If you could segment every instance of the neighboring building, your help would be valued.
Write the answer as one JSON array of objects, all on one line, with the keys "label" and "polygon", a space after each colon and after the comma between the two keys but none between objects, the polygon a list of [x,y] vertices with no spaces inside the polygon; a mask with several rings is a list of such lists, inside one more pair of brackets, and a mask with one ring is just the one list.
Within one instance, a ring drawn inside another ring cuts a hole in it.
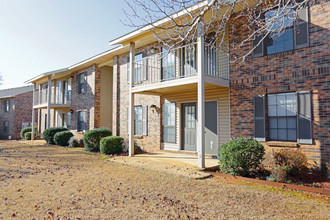
[{"label": "neighboring building", "polygon": [[32,110],[32,86],[26,86],[24,87],[20,87],[0,90],[0,139],[20,139],[20,132],[22,128],[26,127],[31,126]]},{"label": "neighboring building", "polygon": [[[248,56],[245,64],[230,63],[229,56],[207,45],[202,35],[198,37],[195,44],[185,45],[169,53],[158,44],[157,40],[148,26],[139,29],[110,42],[110,45],[121,45],[116,48],[65,69],[44,74],[30,81],[39,85],[35,87],[34,109],[39,109],[38,123],[40,131],[49,126],[69,126],[71,130],[81,131],[98,127],[109,127],[115,135],[130,139],[131,147],[134,140],[143,149],[150,152],[162,150],[197,152],[200,167],[204,167],[205,154],[216,155],[220,146],[232,138],[237,137],[255,138],[263,143],[269,155],[274,150],[286,148],[299,148],[308,155],[309,160],[319,166],[330,160],[330,143],[329,130],[330,126],[329,105],[330,78],[329,69],[329,2],[323,6],[325,10],[318,10],[318,5],[300,12],[301,19],[298,26],[288,27],[288,33],[285,38],[274,39],[271,46],[265,42],[254,51],[253,55]],[[227,45],[242,39],[247,32],[241,24],[242,29],[225,37]],[[245,52],[231,50],[231,56]],[[252,40],[249,48],[244,46],[244,50],[250,50],[254,47]],[[277,46],[285,43],[285,47]]]}]

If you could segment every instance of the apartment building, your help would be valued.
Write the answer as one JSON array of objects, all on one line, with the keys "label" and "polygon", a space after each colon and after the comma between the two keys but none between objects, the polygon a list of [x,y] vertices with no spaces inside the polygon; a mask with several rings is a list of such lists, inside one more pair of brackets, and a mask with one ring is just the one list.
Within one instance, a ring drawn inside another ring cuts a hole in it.
[{"label": "apartment building", "polygon": [[[282,37],[264,40],[246,59],[245,63],[231,63],[228,55],[218,48],[207,44],[204,37],[213,33],[200,33],[196,38],[195,43],[184,45],[169,52],[159,44],[151,29],[147,26],[110,41],[110,45],[117,47],[73,66],[57,71],[41,75],[30,81],[34,84],[34,109],[38,109],[38,123],[40,131],[49,126],[66,126],[78,132],[99,127],[109,127],[115,135],[129,138],[130,146],[130,156],[134,155],[132,148],[134,141],[143,149],[149,152],[164,150],[194,152],[198,155],[198,166],[205,167],[205,154],[216,155],[220,146],[232,138],[239,137],[253,138],[262,142],[270,156],[273,150],[293,148],[300,149],[307,154],[311,163],[321,166],[330,161],[329,114],[329,86],[330,82],[329,65],[329,2],[320,9],[320,5],[309,7],[299,12],[299,22],[287,28]],[[224,43],[228,45],[243,39],[249,31],[242,24],[240,29],[233,32],[229,31]],[[253,48],[255,43],[252,39],[247,46],[238,50],[229,50],[230,55],[241,54]]]},{"label": "apartment building", "polygon": [[31,126],[32,110],[32,86],[26,86],[1,90],[0,91],[0,139],[20,139],[20,132],[22,128],[26,127]]}]

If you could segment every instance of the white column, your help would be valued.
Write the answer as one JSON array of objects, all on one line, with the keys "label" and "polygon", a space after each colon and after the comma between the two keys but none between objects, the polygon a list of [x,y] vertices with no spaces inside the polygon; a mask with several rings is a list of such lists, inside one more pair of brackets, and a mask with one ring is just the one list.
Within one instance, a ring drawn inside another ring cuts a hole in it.
[{"label": "white column", "polygon": [[48,80],[48,92],[47,96],[48,94],[47,101],[47,128],[50,128],[50,114],[51,110],[50,112],[51,96],[51,78],[49,75]]},{"label": "white column", "polygon": [[31,140],[34,140],[35,138],[35,128],[34,130],[35,122],[35,112],[34,107],[33,107],[35,103],[35,99],[37,98],[35,94],[36,92],[36,85],[34,82],[33,87],[33,99],[32,114],[32,131]]},{"label": "white column", "polygon": [[129,114],[128,113],[129,120],[128,127],[129,125],[129,156],[134,156],[134,94],[132,91],[134,79],[134,68],[135,48],[135,44],[136,43],[132,42],[130,44],[130,60],[129,67],[130,65],[129,84],[129,110],[128,108]]},{"label": "white column", "polygon": [[197,136],[196,134],[197,142],[198,164],[199,168],[205,168],[205,93],[204,70],[204,26],[201,22],[198,27],[197,51],[197,55],[198,75],[198,92],[197,115]]}]

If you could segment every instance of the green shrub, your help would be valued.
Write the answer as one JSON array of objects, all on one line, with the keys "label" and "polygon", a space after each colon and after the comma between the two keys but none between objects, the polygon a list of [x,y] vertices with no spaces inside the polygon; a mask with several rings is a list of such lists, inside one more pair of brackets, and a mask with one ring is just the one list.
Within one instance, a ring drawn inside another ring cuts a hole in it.
[{"label": "green shrub", "polygon": [[110,136],[108,137],[102,138],[100,142],[100,153],[109,155],[112,154],[118,154],[122,152],[122,143],[124,139],[122,137],[114,136]]},{"label": "green shrub", "polygon": [[62,132],[57,132],[54,136],[54,141],[56,145],[64,146],[68,146],[69,144],[69,142],[70,138],[74,136],[72,133],[73,132],[67,131],[60,131]]},{"label": "green shrub", "polygon": [[257,171],[258,168],[262,161],[265,154],[265,150],[261,143],[252,139],[237,138],[230,141],[222,145],[219,151],[219,162],[220,166],[219,167],[221,172],[233,175],[238,175],[247,176]]},{"label": "green shrub", "polygon": [[[27,128],[23,128],[21,131],[20,135],[22,139],[25,139],[25,133],[30,132],[32,132],[32,127],[25,127]],[[37,128],[35,125],[35,135],[37,132]]]},{"label": "green shrub", "polygon": [[24,139],[27,140],[31,140],[32,134],[32,132],[25,132],[24,135]]},{"label": "green shrub", "polygon": [[67,128],[63,127],[51,127],[53,128],[49,128],[45,130],[44,129],[43,136],[44,140],[49,144],[55,145],[54,138],[54,137],[57,132],[65,131],[69,130]]},{"label": "green shrub", "polygon": [[100,140],[105,137],[113,135],[109,129],[105,128],[96,128],[98,129],[89,130],[85,132],[84,137],[84,146],[86,151],[95,152],[99,152],[100,148]]},{"label": "green shrub", "polygon": [[74,136],[70,138],[68,143],[69,145],[69,147],[78,147],[79,144],[76,138]]}]

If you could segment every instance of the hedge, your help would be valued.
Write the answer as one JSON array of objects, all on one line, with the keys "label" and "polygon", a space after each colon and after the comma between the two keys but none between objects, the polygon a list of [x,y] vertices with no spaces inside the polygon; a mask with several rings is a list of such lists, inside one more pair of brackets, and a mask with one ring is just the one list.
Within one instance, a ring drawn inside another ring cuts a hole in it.
[{"label": "hedge", "polygon": [[100,140],[105,137],[113,135],[109,129],[105,128],[96,128],[98,129],[89,130],[85,132],[84,137],[84,146],[86,151],[95,152],[99,152],[100,148]]},{"label": "hedge", "polygon": [[229,141],[221,146],[219,153],[219,167],[221,172],[233,175],[237,175],[248,176],[254,173],[261,163],[265,154],[265,149],[260,142],[251,139],[238,138]]},{"label": "hedge", "polygon": [[122,137],[114,136],[109,136],[111,137],[106,137],[101,139],[100,144],[100,153],[109,155],[112,154],[117,154],[121,153],[123,149],[122,147],[122,143],[124,139]]},{"label": "hedge", "polygon": [[[25,139],[25,133],[30,132],[32,132],[32,127],[26,127],[22,129],[20,133],[21,138],[24,139]],[[35,127],[35,134],[37,131],[37,127]]]},{"label": "hedge", "polygon": [[68,131],[68,129],[64,127],[51,127],[53,128],[49,128],[45,130],[44,129],[43,135],[44,141],[45,139],[48,144],[50,144],[55,145],[54,138],[55,134],[58,132],[64,131]]},{"label": "hedge", "polygon": [[24,135],[24,139],[27,140],[31,140],[32,134],[32,132],[25,132]]},{"label": "hedge", "polygon": [[68,131],[60,131],[62,132],[57,132],[54,136],[54,141],[56,145],[64,146],[68,146],[69,144],[69,142],[70,138],[74,136],[72,132]]}]

